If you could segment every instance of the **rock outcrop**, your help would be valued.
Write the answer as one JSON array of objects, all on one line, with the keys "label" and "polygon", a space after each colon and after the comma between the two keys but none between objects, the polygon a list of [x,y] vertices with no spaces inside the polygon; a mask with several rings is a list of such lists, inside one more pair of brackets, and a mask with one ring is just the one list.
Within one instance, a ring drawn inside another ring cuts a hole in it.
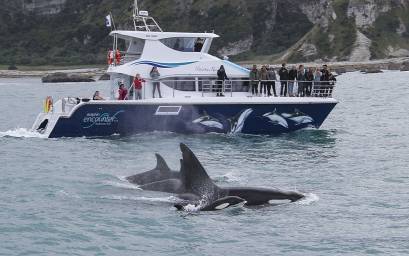
[{"label": "rock outcrop", "polygon": [[94,78],[88,74],[72,74],[66,73],[59,72],[55,73],[49,74],[43,77],[42,78],[42,82],[45,83],[54,83],[73,82],[95,82]]}]

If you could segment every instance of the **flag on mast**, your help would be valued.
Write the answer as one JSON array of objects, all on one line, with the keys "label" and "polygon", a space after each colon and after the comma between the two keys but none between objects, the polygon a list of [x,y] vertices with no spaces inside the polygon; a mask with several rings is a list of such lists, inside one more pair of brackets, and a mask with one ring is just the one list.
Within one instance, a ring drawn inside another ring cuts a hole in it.
[{"label": "flag on mast", "polygon": [[108,14],[105,18],[105,21],[106,27],[112,27],[112,21],[110,13],[109,16]]}]

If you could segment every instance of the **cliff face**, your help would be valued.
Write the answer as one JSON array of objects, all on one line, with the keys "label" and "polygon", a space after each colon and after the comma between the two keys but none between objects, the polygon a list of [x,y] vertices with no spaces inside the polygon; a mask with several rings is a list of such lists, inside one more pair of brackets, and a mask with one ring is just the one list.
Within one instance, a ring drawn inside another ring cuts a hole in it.
[{"label": "cliff face", "polygon": [[[238,60],[285,61],[343,60],[360,61],[390,57],[409,56],[409,0],[224,0],[154,0],[140,0],[140,8],[149,10],[165,31],[191,31],[196,32],[213,31],[223,37],[216,40],[212,49],[213,53],[221,56],[226,55]],[[0,33],[6,33],[11,37],[0,37],[0,54],[4,56],[1,62],[14,62],[26,64],[68,63],[75,64],[95,62],[104,63],[105,53],[111,42],[107,35],[110,31],[104,27],[104,16],[111,10],[118,28],[131,28],[130,20],[133,0],[18,0],[7,2],[0,12]]]}]

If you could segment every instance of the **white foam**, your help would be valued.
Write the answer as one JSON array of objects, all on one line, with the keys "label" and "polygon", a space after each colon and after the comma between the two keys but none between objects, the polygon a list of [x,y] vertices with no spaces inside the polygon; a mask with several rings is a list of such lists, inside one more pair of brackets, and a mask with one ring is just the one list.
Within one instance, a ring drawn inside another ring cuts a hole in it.
[{"label": "white foam", "polygon": [[118,200],[122,201],[123,200],[140,201],[157,202],[161,202],[174,203],[178,201],[178,199],[172,196],[168,197],[160,197],[156,198],[146,197],[128,196],[118,195],[114,195],[110,196],[105,196],[100,198],[114,200]]},{"label": "white foam", "polygon": [[107,181],[103,183],[106,185],[107,185],[115,187],[129,189],[138,190],[142,190],[141,188],[136,185],[129,183],[121,182]]},{"label": "white foam", "polygon": [[183,210],[187,212],[196,212],[200,211],[201,207],[200,203],[199,205],[187,204],[187,205],[183,207]]},{"label": "white foam", "polygon": [[7,137],[26,138],[47,138],[47,136],[43,134],[38,133],[25,128],[17,128],[13,130],[9,130],[4,132],[0,132],[0,137]]},{"label": "white foam", "polygon": [[319,199],[318,195],[311,193],[307,193],[309,194],[305,194],[305,198],[303,198],[303,199],[296,202],[297,204],[304,205],[309,205],[315,202],[319,201]]},{"label": "white foam", "polygon": [[241,181],[241,178],[238,176],[237,176],[235,172],[229,172],[221,176],[216,177],[216,180],[219,181],[233,182],[237,182]]}]

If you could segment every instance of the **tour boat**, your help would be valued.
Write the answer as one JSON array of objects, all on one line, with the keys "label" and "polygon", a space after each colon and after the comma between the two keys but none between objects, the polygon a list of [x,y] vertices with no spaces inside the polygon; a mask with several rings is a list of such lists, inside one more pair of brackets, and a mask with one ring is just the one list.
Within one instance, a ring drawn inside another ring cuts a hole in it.
[{"label": "tour boat", "polygon": [[[139,11],[135,3],[133,30],[113,30],[110,34],[113,38],[113,50],[120,48],[124,49],[118,59],[112,56],[107,72],[110,76],[111,98],[106,100],[97,100],[78,98],[63,98],[53,103],[48,97],[43,112],[39,114],[31,129],[51,138],[62,137],[93,137],[110,136],[115,134],[124,135],[160,131],[188,134],[206,133],[243,134],[276,134],[290,132],[309,127],[319,128],[338,102],[332,97],[333,85],[314,84],[311,97],[268,97],[250,94],[249,70],[228,60],[227,57],[218,58],[209,54],[211,45],[219,36],[213,33],[164,32],[155,20],[145,11]],[[142,99],[136,100],[131,81],[137,73],[145,80],[142,87]],[[121,82],[129,91],[128,100],[117,100],[115,95]],[[217,81],[217,70],[223,65],[229,80]],[[153,95],[153,83],[160,83],[161,98]],[[157,67],[160,74],[159,79],[152,79],[150,73],[153,67]],[[278,90],[281,84],[277,81],[276,86]],[[224,96],[219,98],[220,89]]]}]

